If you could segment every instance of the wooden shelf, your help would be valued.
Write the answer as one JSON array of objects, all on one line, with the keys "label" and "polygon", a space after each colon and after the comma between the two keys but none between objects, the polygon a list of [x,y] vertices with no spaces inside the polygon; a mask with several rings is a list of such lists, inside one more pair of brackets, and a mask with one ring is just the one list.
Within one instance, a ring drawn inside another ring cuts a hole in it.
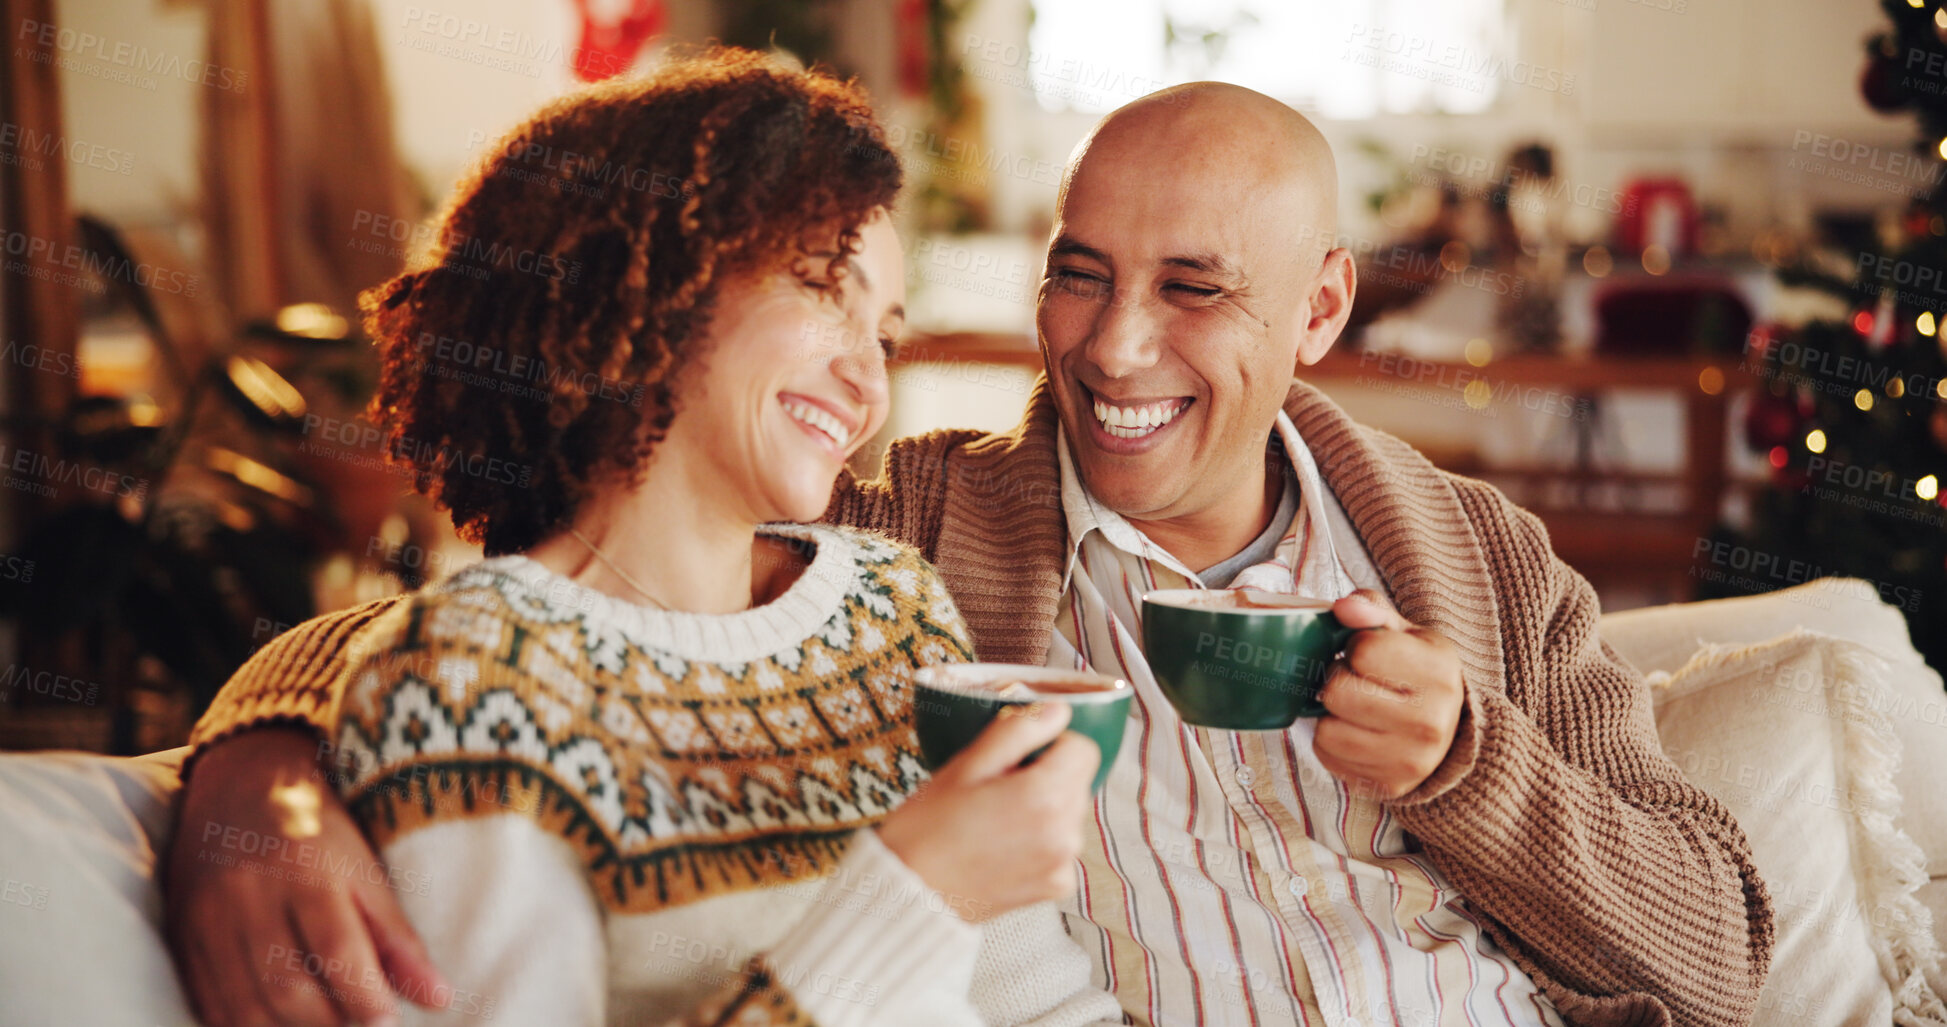
[{"label": "wooden shelf", "polygon": [[[1335,350],[1300,374],[1304,380],[1321,382],[1361,378],[1397,380],[1403,377],[1394,369],[1401,367],[1428,368],[1437,373],[1520,383],[1547,383],[1567,389],[1660,388],[1695,386],[1704,368],[1713,367],[1725,376],[1727,385],[1741,374],[1739,357],[1732,355],[1707,358],[1685,356],[1583,357],[1526,355],[1506,357],[1481,366],[1370,351],[1342,352]],[[921,335],[906,346],[893,362],[895,366],[925,363],[986,363],[1034,369],[1042,367],[1042,357],[1031,336],[991,333],[945,333]]]},{"label": "wooden shelf", "polygon": [[[1614,484],[1674,487],[1682,496],[1679,509],[1645,514],[1544,503],[1531,507],[1547,526],[1557,554],[1597,584],[1651,585],[1678,599],[1690,596],[1691,553],[1717,522],[1729,482],[1726,460],[1728,403],[1735,394],[1758,383],[1735,354],[1710,357],[1671,355],[1579,357],[1533,355],[1511,356],[1479,366],[1368,351],[1331,353],[1298,375],[1329,393],[1342,384],[1462,390],[1477,380],[1496,393],[1500,385],[1543,386],[1569,397],[1591,397],[1611,389],[1643,389],[1681,394],[1685,412],[1683,466],[1676,474],[1623,474],[1580,468],[1465,465],[1448,468],[1458,472],[1502,481],[1538,492],[1559,484],[1573,488]],[[1031,337],[1012,334],[954,333],[922,336],[903,352],[894,365],[975,363],[1039,370],[1043,360]],[[1706,369],[1715,369],[1713,392],[1704,390]]]}]

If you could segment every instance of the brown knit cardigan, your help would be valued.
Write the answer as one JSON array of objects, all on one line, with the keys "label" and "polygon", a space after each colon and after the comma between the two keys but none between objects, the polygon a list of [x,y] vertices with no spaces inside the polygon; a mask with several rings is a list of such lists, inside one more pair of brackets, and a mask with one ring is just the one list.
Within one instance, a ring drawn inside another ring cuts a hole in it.
[{"label": "brown knit cardigan", "polygon": [[[1590,585],[1553,555],[1541,523],[1484,483],[1440,472],[1403,441],[1354,423],[1314,388],[1295,382],[1284,405],[1370,553],[1404,617],[1449,637],[1459,650],[1468,687],[1467,711],[1449,757],[1426,783],[1390,806],[1504,946],[1572,1023],[1593,1025],[1748,1024],[1770,959],[1773,917],[1742,831],[1722,805],[1686,780],[1660,748],[1644,683],[1597,635],[1598,605]],[[1065,539],[1055,447],[1056,412],[1044,380],[1037,382],[1021,425],[1006,435],[947,430],[895,441],[876,481],[840,478],[827,519],[882,531],[916,546],[940,568],[985,660],[1039,664],[1045,659],[1057,606]],[[316,618],[283,634],[237,672],[194,731],[196,752],[243,728],[285,721],[324,730],[361,630],[395,598]]]}]

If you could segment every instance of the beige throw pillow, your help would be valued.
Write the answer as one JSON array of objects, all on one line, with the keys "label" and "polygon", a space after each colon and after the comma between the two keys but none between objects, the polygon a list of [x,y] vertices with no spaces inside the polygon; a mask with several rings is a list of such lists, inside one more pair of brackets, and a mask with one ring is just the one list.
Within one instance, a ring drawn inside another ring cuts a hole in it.
[{"label": "beige throw pillow", "polygon": [[1758,644],[1705,646],[1675,673],[1651,673],[1657,724],[1665,749],[1690,778],[1732,810],[1748,837],[1777,914],[1777,939],[1770,973],[1756,1023],[1947,1025],[1947,1010],[1926,980],[1941,960],[1929,913],[1914,894],[1927,881],[1924,857],[1900,825],[1901,801],[1893,780],[1900,760],[1900,740],[1887,720],[1882,661],[1859,645],[1800,630]]}]

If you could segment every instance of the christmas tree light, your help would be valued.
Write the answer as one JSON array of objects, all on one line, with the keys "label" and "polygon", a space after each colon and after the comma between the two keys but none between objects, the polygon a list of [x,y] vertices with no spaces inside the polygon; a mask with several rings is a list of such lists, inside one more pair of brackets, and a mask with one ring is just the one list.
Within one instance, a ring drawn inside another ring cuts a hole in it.
[{"label": "christmas tree light", "polygon": [[[1721,526],[1718,536],[1824,574],[1868,579],[1881,597],[1898,596],[1915,645],[1936,669],[1947,669],[1947,510],[1938,478],[1947,461],[1947,335],[1941,323],[1947,305],[1947,131],[1947,80],[1925,71],[1947,66],[1947,8],[1917,0],[1880,0],[1890,26],[1868,43],[1860,90],[1875,111],[1914,117],[1918,125],[1899,190],[1910,197],[1875,237],[1848,247],[1792,247],[1776,234],[1760,234],[1752,253],[1773,267],[1784,286],[1821,291],[1843,302],[1844,314],[1791,327],[1763,325],[1752,333],[1745,367],[1766,383],[1751,403],[1743,426],[1746,444],[1767,457],[1771,480],[1753,499],[1749,527]],[[1733,585],[1700,579],[1700,596],[1725,595],[1735,588],[1784,587],[1798,581]]]}]

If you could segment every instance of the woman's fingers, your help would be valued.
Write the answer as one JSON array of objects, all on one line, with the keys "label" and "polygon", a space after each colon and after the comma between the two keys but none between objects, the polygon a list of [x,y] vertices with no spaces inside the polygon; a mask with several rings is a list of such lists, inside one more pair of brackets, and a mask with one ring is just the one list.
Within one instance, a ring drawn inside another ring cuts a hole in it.
[{"label": "woman's fingers", "polygon": [[[1054,701],[1008,708],[909,800],[892,811],[877,828],[883,843],[934,889],[962,901],[954,904],[973,922],[1013,908],[1061,896],[1073,890],[1075,858],[1082,846],[1082,815],[1089,798],[1088,784],[1101,759],[1094,742],[1066,730],[1072,715],[1067,704]],[[1034,763],[1022,767],[1023,760],[1039,751]]]},{"label": "woman's fingers", "polygon": [[1086,790],[1100,764],[1101,752],[1097,745],[1087,737],[1072,731],[1063,731],[1023,774],[1031,775],[1032,787],[1058,793],[1065,798],[1081,798],[1087,794]]},{"label": "woman's fingers", "polygon": [[1067,705],[1058,701],[1004,706],[992,722],[935,776],[959,784],[973,784],[991,779],[1012,770],[1036,750],[1054,740],[1066,727],[1072,715]]}]

